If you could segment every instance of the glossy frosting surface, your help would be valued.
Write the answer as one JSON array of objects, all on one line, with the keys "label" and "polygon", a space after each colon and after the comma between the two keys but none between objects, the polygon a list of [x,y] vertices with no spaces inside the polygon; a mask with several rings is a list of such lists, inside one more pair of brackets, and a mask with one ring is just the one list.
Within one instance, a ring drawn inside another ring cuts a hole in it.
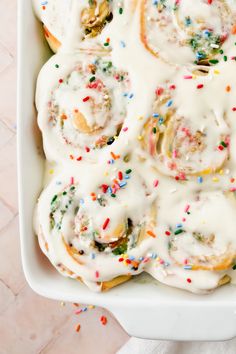
[{"label": "glossy frosting surface", "polygon": [[[45,154],[48,161],[45,176],[45,189],[39,199],[36,215],[36,228],[42,250],[61,273],[72,278],[81,278],[91,289],[100,290],[102,283],[121,275],[135,275],[145,271],[161,282],[197,293],[205,293],[218,287],[226,276],[234,281],[234,268],[236,256],[236,179],[236,86],[235,82],[236,62],[236,6],[235,1],[184,0],[180,1],[163,0],[155,1],[110,1],[113,17],[93,39],[77,35],[81,32],[81,11],[88,5],[86,1],[47,1],[42,11],[42,2],[34,0],[38,15],[47,28],[60,40],[61,46],[58,51],[45,65],[39,75],[36,96],[39,126],[42,131]],[[67,13],[70,19],[70,26],[66,25]]]}]

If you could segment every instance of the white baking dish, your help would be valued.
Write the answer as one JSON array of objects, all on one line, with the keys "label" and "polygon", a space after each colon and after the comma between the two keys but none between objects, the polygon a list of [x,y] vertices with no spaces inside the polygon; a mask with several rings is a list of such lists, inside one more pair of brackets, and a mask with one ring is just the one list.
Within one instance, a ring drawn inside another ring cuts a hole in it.
[{"label": "white baking dish", "polygon": [[236,336],[236,286],[226,286],[209,295],[201,296],[188,293],[161,285],[147,276],[143,275],[107,293],[99,294],[93,293],[83,285],[73,280],[64,278],[57,273],[41,253],[32,226],[33,212],[36,201],[41,189],[44,166],[44,160],[39,154],[41,143],[36,121],[36,114],[34,106],[34,98],[36,77],[41,67],[50,54],[42,35],[41,26],[35,18],[31,6],[31,0],[19,0],[18,5],[18,133],[18,168],[20,225],[22,260],[26,279],[34,291],[46,297],[59,300],[83,303],[89,303],[109,309],[117,318],[126,331],[131,335],[146,338],[181,340],[224,340]]}]

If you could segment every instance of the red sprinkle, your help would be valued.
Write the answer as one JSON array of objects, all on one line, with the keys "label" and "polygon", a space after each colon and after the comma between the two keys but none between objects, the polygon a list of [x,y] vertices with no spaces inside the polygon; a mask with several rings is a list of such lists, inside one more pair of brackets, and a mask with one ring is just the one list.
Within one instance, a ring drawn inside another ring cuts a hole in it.
[{"label": "red sprinkle", "polygon": [[119,170],[118,175],[119,180],[122,180],[123,179],[123,175],[121,171],[120,172]]},{"label": "red sprinkle", "polygon": [[193,281],[189,278],[187,278],[187,282],[190,283]]},{"label": "red sprinkle", "polygon": [[79,156],[77,159],[77,161],[81,161],[82,160],[82,156]]},{"label": "red sprinkle", "polygon": [[170,236],[172,234],[168,231],[165,232],[166,236]]},{"label": "red sprinkle", "polygon": [[157,96],[160,96],[164,91],[164,89],[160,87],[161,88],[157,88],[155,92]]},{"label": "red sprinkle", "polygon": [[236,107],[234,107],[233,106],[232,111],[236,111]]},{"label": "red sprinkle", "polygon": [[129,264],[131,264],[131,260],[130,259],[126,259],[126,263]]},{"label": "red sprinkle", "polygon": [[90,148],[89,147],[85,147],[86,152],[89,153],[90,152]]},{"label": "red sprinkle", "polygon": [[85,102],[89,100],[90,98],[90,96],[85,96],[87,97],[83,98],[83,102]]},{"label": "red sprinkle", "polygon": [[124,261],[124,258],[120,257],[122,258],[118,258],[120,259],[117,261],[122,262]]},{"label": "red sprinkle", "polygon": [[198,86],[197,84],[197,89],[201,89],[205,86],[203,84],[199,84]]},{"label": "red sprinkle", "polygon": [[111,219],[107,218],[104,223],[102,228],[104,231],[107,227],[110,221],[110,220]]},{"label": "red sprinkle", "polygon": [[100,320],[102,324],[102,325],[106,325],[107,323],[107,318],[105,316],[101,316],[100,319]]},{"label": "red sprinkle", "polygon": [[59,79],[59,83],[63,83],[63,79]]}]

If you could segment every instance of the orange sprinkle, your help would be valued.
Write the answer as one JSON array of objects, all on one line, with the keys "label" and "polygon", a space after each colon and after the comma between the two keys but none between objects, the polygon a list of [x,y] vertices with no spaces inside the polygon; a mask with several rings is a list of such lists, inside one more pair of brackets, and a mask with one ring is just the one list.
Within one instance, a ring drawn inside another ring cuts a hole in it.
[{"label": "orange sprinkle", "polygon": [[70,155],[70,159],[73,160],[74,158],[74,156],[72,155]]},{"label": "orange sprinkle", "polygon": [[231,90],[231,86],[227,85],[229,86],[226,86],[226,92],[230,92]]},{"label": "orange sprinkle", "polygon": [[111,155],[114,160],[121,158],[120,157],[120,155],[117,155],[112,152],[110,152]]},{"label": "orange sprinkle", "polygon": [[78,324],[75,329],[77,333],[78,332],[79,332],[81,328],[81,326],[82,325]]},{"label": "orange sprinkle", "polygon": [[234,36],[236,33],[236,25],[233,25],[231,31],[231,32]]},{"label": "orange sprinkle", "polygon": [[107,323],[107,318],[105,316],[101,316],[100,320],[102,324],[102,325],[106,325]]},{"label": "orange sprinkle", "polygon": [[78,303],[74,303],[72,304],[76,307],[79,307],[79,304]]},{"label": "orange sprinkle", "polygon": [[150,230],[148,230],[147,233],[148,235],[154,238],[156,238],[156,235]]},{"label": "orange sprinkle", "polygon": [[63,114],[61,115],[61,119],[66,120],[68,118],[67,115]]}]

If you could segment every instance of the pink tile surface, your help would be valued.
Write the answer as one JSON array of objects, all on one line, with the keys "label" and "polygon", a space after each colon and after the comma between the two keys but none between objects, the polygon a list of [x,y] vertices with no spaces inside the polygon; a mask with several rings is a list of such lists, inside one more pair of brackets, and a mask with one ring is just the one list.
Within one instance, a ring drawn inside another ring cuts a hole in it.
[{"label": "pink tile surface", "polygon": [[[16,174],[16,85],[16,0],[0,0],[1,21],[0,26],[0,151],[0,354],[32,354],[36,353],[49,354],[80,353],[87,354],[94,353],[111,354],[116,352],[128,339],[127,335],[112,316],[101,308],[89,309],[79,315],[74,314],[77,308],[70,304],[63,306],[57,302],[43,298],[35,294],[27,285],[21,268],[19,238]],[[100,321],[101,314],[108,318],[107,326],[103,326]],[[78,324],[82,325],[80,331],[76,333],[75,328]]]}]

